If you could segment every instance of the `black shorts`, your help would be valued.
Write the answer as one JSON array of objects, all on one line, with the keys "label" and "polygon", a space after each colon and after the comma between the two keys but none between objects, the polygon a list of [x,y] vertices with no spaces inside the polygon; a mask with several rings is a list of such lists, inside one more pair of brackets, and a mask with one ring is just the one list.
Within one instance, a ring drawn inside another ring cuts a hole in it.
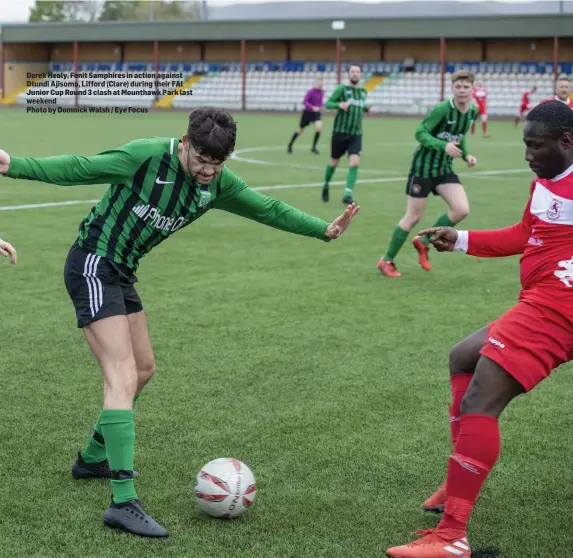
[{"label": "black shorts", "polygon": [[336,159],[340,159],[346,152],[349,155],[358,155],[361,153],[362,145],[362,135],[347,134],[335,132],[332,136],[331,143],[331,158]]},{"label": "black shorts", "polygon": [[299,125],[300,128],[304,128],[310,124],[316,121],[321,121],[321,112],[310,111],[304,110],[302,113]]},{"label": "black shorts", "polygon": [[64,270],[64,279],[67,290],[75,309],[77,320],[77,327],[81,328],[95,321],[105,318],[118,315],[129,315],[143,310],[142,304],[134,285],[138,278],[133,274],[109,260],[87,252],[80,248],[76,242],[71,248],[67,257]]},{"label": "black shorts", "polygon": [[436,190],[439,185],[443,184],[456,183],[461,184],[460,178],[454,173],[449,174],[433,178],[424,178],[412,175],[412,174],[409,175],[406,189],[406,195],[416,198],[427,198],[431,192],[432,193],[437,196],[438,194]]}]

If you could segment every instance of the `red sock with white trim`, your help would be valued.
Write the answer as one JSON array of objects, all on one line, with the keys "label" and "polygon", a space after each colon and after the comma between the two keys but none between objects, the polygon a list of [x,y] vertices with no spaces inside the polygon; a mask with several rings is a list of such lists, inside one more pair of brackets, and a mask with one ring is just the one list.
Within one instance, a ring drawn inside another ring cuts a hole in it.
[{"label": "red sock with white trim", "polygon": [[452,392],[452,402],[449,409],[449,416],[452,445],[454,451],[458,437],[460,428],[460,412],[461,402],[470,384],[473,374],[457,374],[450,376]]},{"label": "red sock with white trim", "polygon": [[446,501],[444,515],[435,532],[447,540],[453,540],[466,536],[468,521],[481,489],[500,454],[500,436],[498,419],[490,416],[475,414],[461,415],[459,434],[454,453],[449,459],[446,483]]}]

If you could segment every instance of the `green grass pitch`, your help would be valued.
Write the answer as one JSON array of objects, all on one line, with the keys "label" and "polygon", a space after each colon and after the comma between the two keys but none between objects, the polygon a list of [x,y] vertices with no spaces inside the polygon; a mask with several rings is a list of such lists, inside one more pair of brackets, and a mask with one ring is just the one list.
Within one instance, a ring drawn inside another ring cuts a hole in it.
[{"label": "green grass pitch", "polygon": [[[418,267],[415,251],[408,242],[396,261],[405,278],[388,280],[375,267],[405,206],[405,180],[414,144],[415,119],[366,118],[362,161],[354,197],[362,207],[346,236],[329,244],[284,233],[216,210],[180,232],[142,260],[138,288],[148,315],[158,374],[144,392],[136,408],[136,486],[145,506],[170,532],[169,540],[145,540],[105,529],[101,518],[111,496],[107,481],[74,482],[69,471],[78,450],[82,448],[103,401],[100,372],[75,322],[74,312],[63,283],[63,260],[91,203],[0,211],[0,235],[13,243],[19,252],[19,266],[0,261],[0,557],[132,557],[147,556],[205,558],[377,558],[390,546],[410,541],[413,530],[435,526],[439,518],[423,514],[421,504],[443,480],[450,450],[448,352],[454,344],[513,306],[519,290],[518,259],[480,260],[459,254],[431,254],[431,274]],[[498,465],[488,479],[470,524],[469,539],[478,556],[560,558],[572,555],[573,470],[570,465],[571,365],[566,365],[531,393],[512,403],[501,419],[502,451]],[[326,116],[319,157],[309,152],[313,130],[307,129],[289,157],[285,148],[300,115],[238,115],[238,157],[227,164],[253,187],[282,186],[265,192],[329,221],[342,212],[342,185],[334,185],[330,204],[320,201],[320,185],[328,158],[332,116]],[[1,147],[16,155],[92,154],[145,135],[182,135],[186,128],[186,113],[152,113],[145,115],[34,115],[8,110],[0,112]],[[511,123],[491,122],[489,139],[468,138],[479,165],[471,171],[458,162],[472,207],[464,228],[497,228],[518,222],[525,206],[531,176],[525,164],[521,133]],[[245,518],[229,522],[206,519],[196,509],[193,491],[196,473],[205,462],[224,455],[244,460],[253,470],[259,487],[255,505]],[[0,206],[98,199],[105,186],[64,187],[1,179]],[[431,198],[421,227],[430,225],[445,209],[441,198]],[[332,180],[344,182],[347,170],[339,169]]]}]

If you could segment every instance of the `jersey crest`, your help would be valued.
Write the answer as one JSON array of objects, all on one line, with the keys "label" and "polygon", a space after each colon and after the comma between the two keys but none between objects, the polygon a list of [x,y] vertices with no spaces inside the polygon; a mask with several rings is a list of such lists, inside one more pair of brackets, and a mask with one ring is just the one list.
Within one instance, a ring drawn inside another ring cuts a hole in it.
[{"label": "jersey crest", "polygon": [[553,198],[547,211],[547,216],[548,220],[553,221],[559,219],[562,206],[563,206],[563,201],[559,200],[560,199]]}]

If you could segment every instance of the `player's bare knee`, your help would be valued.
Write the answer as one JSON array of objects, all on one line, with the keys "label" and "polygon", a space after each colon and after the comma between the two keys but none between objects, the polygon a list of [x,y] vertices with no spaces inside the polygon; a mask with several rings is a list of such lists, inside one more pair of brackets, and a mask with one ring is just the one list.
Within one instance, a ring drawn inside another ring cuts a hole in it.
[{"label": "player's bare knee", "polygon": [[451,219],[454,223],[458,223],[463,220],[467,218],[469,215],[469,207],[465,206],[461,206],[461,207],[454,208],[452,211],[452,219]]},{"label": "player's bare knee", "polygon": [[414,227],[418,224],[422,217],[422,212],[411,212],[407,213],[400,223],[400,227],[404,230],[410,231]]},{"label": "player's bare knee", "polygon": [[467,373],[467,368],[466,364],[468,359],[466,355],[467,351],[466,345],[463,340],[455,345],[450,351],[449,358],[449,368],[451,377],[452,375]]},{"label": "player's bare knee", "polygon": [[138,383],[140,388],[147,384],[152,378],[156,372],[156,368],[155,361],[152,360],[147,363],[145,363],[138,368]]},{"label": "player's bare knee", "polygon": [[105,398],[107,403],[118,404],[123,401],[127,402],[132,401],[136,393],[138,386],[138,373],[134,357],[132,355],[121,358],[117,358],[105,365],[103,370],[105,386]]},{"label": "player's bare knee", "polygon": [[340,159],[331,159],[330,162],[330,166],[333,167],[337,167],[337,166],[339,163]]}]

